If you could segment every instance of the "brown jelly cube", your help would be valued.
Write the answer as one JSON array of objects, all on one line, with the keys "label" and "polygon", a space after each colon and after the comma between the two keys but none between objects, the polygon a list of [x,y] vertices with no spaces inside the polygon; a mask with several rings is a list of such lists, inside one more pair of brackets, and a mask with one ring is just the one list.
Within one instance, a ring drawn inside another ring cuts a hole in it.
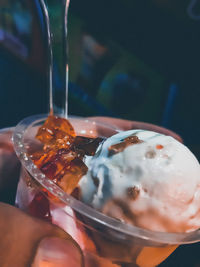
[{"label": "brown jelly cube", "polygon": [[30,157],[34,162],[36,166],[40,169],[44,165],[50,161],[52,161],[56,154],[56,152],[54,151],[50,151],[47,153],[43,151],[38,151],[40,152],[36,152],[31,155],[30,156]]},{"label": "brown jelly cube", "polygon": [[60,151],[57,153],[55,158],[53,162],[52,163],[56,167],[55,171],[51,177],[48,177],[54,180],[56,182],[62,178],[64,176],[66,171],[68,171],[70,165],[73,160],[76,159],[77,155],[76,153],[70,150],[68,150],[61,153],[60,152]]},{"label": "brown jelly cube", "polygon": [[101,138],[90,138],[79,136],[75,136],[75,132],[70,122],[65,119],[50,115],[45,122],[39,129],[36,138],[43,143],[43,148],[36,152],[31,155],[31,158],[37,166],[48,178],[52,180],[64,190],[68,194],[74,193],[82,176],[86,174],[88,169],[83,161],[84,155],[94,155],[98,146],[104,140]]},{"label": "brown jelly cube", "polygon": [[52,148],[56,149],[69,147],[72,142],[74,137],[75,137],[75,132],[72,125],[71,125],[69,121],[63,118],[58,118],[60,117],[50,115],[45,122],[39,129],[36,138],[39,140],[44,144],[45,144],[45,150]]},{"label": "brown jelly cube", "polygon": [[73,146],[75,149],[79,149],[83,151],[85,155],[93,156],[95,153],[99,145],[103,140],[103,138],[91,138],[80,136],[76,136],[74,142],[73,141]]},{"label": "brown jelly cube", "polygon": [[49,200],[42,194],[44,193],[38,192],[34,197],[30,204],[29,205],[28,209],[29,209],[30,214],[34,216],[39,218],[44,219],[51,222],[52,218],[51,216],[49,204]]},{"label": "brown jelly cube", "polygon": [[81,159],[75,158],[71,163],[65,170],[65,173],[61,180],[58,181],[58,184],[66,193],[71,194],[77,186],[82,176],[86,174],[88,169],[87,167]]}]

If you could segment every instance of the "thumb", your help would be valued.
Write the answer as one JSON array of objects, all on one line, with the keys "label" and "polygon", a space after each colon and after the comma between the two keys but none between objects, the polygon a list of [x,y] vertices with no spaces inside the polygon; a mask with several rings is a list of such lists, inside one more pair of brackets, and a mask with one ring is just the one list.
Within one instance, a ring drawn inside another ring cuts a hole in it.
[{"label": "thumb", "polygon": [[82,266],[81,263],[81,256],[79,248],[77,247],[71,239],[64,239],[56,237],[46,237],[40,242],[33,262],[32,267],[46,267],[44,266],[53,267],[73,267]]},{"label": "thumb", "polygon": [[37,267],[65,267],[83,267],[83,258],[81,250],[77,243],[73,240],[71,236],[56,226],[36,218],[31,217],[15,207],[0,202],[0,266],[15,266],[24,267],[28,266]]}]

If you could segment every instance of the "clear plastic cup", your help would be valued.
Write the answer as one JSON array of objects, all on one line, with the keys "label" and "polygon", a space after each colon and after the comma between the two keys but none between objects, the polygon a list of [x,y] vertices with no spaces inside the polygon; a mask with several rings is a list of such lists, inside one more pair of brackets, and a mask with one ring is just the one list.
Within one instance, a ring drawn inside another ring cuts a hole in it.
[{"label": "clear plastic cup", "polygon": [[[37,150],[39,143],[35,138],[38,127],[44,122],[45,116],[39,115],[25,119],[17,125],[14,132],[13,139],[15,150],[23,166],[18,187],[16,201],[16,205],[23,210],[33,215],[49,221],[57,225],[70,234],[82,248],[84,254],[86,267],[92,267],[96,266],[105,267],[130,266],[151,267],[156,266],[166,259],[180,244],[194,243],[200,241],[200,230],[189,233],[166,233],[156,232],[125,224],[119,221],[109,217],[97,211],[73,197],[67,194],[52,181],[45,176],[34,164],[28,155],[32,151]],[[81,135],[94,137],[101,136],[108,137],[118,132],[119,130],[109,125],[81,118],[69,118],[77,134]],[[160,128],[161,133],[165,132],[165,128]],[[150,129],[147,123],[145,128]]]}]

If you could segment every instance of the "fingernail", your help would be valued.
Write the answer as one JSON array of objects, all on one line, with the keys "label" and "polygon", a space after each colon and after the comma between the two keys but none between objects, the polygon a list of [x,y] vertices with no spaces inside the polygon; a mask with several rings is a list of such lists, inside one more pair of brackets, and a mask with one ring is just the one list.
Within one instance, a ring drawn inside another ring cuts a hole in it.
[{"label": "fingernail", "polygon": [[53,267],[78,267],[83,265],[81,263],[82,259],[81,253],[79,250],[73,243],[73,241],[59,238],[55,237],[50,237],[52,238],[46,238],[42,240],[39,244],[34,261],[32,265],[34,267],[46,266]]}]

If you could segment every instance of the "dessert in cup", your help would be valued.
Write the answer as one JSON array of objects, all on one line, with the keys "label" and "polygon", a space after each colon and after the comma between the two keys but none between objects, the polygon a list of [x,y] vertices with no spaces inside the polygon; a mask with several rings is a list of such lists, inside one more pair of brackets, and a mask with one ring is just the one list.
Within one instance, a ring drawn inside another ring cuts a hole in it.
[{"label": "dessert in cup", "polygon": [[200,197],[200,170],[199,163],[191,152],[182,144],[171,137],[163,135],[167,130],[160,128],[161,133],[152,132],[152,125],[144,124],[146,130],[138,130],[122,131],[106,123],[101,123],[93,120],[80,118],[70,118],[69,121],[53,116],[47,117],[35,116],[24,120],[16,127],[13,139],[16,152],[22,163],[23,167],[18,188],[16,202],[19,207],[33,215],[48,221],[59,226],[71,235],[81,247],[84,253],[86,266],[131,266],[149,267],[158,265],[172,253],[178,245],[183,244],[198,242],[200,238],[200,233],[198,229],[200,224],[200,208],[198,204]]}]

